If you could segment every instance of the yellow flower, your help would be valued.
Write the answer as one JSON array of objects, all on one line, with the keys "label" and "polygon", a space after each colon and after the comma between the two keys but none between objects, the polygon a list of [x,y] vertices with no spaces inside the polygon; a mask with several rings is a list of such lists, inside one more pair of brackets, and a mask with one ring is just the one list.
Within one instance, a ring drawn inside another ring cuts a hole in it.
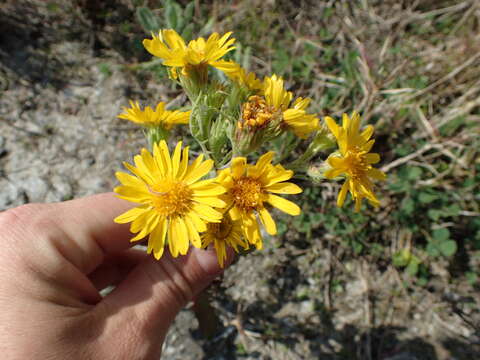
[{"label": "yellow flower", "polygon": [[118,116],[119,118],[128,120],[138,124],[150,127],[153,126],[160,126],[169,131],[174,125],[181,124],[188,124],[191,111],[184,112],[176,110],[174,111],[169,111],[165,109],[165,102],[159,102],[155,110],[148,106],[142,111],[138,102],[129,101],[131,108],[123,107],[123,113]]},{"label": "yellow flower", "polygon": [[247,73],[248,72],[237,63],[233,61],[222,61],[217,63],[216,67],[227,75],[227,77],[239,84],[241,86],[245,87],[251,91],[257,91],[262,90],[263,86],[262,82],[256,77],[255,73],[251,72]]},{"label": "yellow flower", "polygon": [[360,117],[358,113],[353,112],[351,120],[347,114],[343,114],[343,122],[341,127],[336,124],[335,120],[330,117],[324,118],[329,129],[336,138],[340,151],[329,156],[328,163],[332,168],[326,171],[324,175],[327,179],[332,179],[342,175],[346,175],[346,180],[339,193],[337,201],[337,206],[342,207],[347,193],[349,191],[355,201],[355,212],[360,210],[362,199],[366,198],[373,206],[378,207],[379,203],[373,192],[373,184],[370,178],[381,180],[386,179],[386,174],[371,166],[380,160],[379,154],[375,153],[369,153],[374,143],[374,139],[370,140],[374,130],[373,126],[369,125],[360,134]]},{"label": "yellow flower", "polygon": [[241,221],[239,220],[232,220],[229,214],[225,213],[220,223],[211,223],[207,224],[207,231],[201,235],[202,245],[206,247],[213,242],[214,247],[216,250],[219,263],[221,267],[224,267],[224,263],[227,257],[226,248],[228,246],[232,247],[237,252],[239,251],[239,247],[248,248],[248,244],[244,242],[243,237]]},{"label": "yellow flower", "polygon": [[153,156],[147,149],[142,149],[141,154],[134,157],[135,166],[125,163],[123,164],[133,175],[121,172],[116,173],[117,178],[123,184],[114,189],[120,198],[141,204],[114,219],[118,223],[127,223],[131,222],[130,231],[138,234],[130,241],[137,241],[149,235],[147,253],[153,252],[156,259],[161,257],[167,242],[172,256],[185,255],[191,242],[197,248],[201,248],[201,239],[199,233],[207,230],[207,223],[221,222],[222,213],[214,208],[222,208],[227,204],[218,197],[226,191],[215,179],[199,180],[209,173],[213,165],[213,160],[202,161],[203,155],[199,156],[196,160],[188,165],[188,147],[181,149],[181,142],[178,143],[171,158],[166,141],[154,145]]},{"label": "yellow flower", "polygon": [[309,134],[318,129],[318,118],[312,114],[307,114],[305,110],[308,106],[310,102],[309,98],[304,99],[300,97],[293,102],[292,107],[289,107],[293,96],[291,92],[287,92],[284,87],[283,79],[274,75],[271,77],[266,77],[264,81],[264,91],[266,103],[276,109],[283,111],[283,124],[297,136],[301,138],[306,138]]},{"label": "yellow flower", "polygon": [[235,42],[234,38],[228,39],[233,32],[229,32],[220,37],[218,33],[213,33],[206,41],[203,37],[190,41],[187,45],[181,36],[174,29],[166,29],[159,31],[158,35],[152,34],[153,39],[144,39],[143,44],[147,51],[153,55],[162,59],[164,65],[174,68],[174,75],[176,68],[181,68],[184,75],[188,75],[189,68],[194,67],[204,67],[209,65],[214,67],[223,62],[218,62],[223,56],[236,48],[231,45]]},{"label": "yellow flower", "polygon": [[272,77],[265,77],[262,88],[258,95],[251,96],[243,106],[242,120],[238,123],[239,130],[248,127],[255,130],[269,126],[278,127],[292,131],[297,136],[301,138],[306,138],[309,134],[318,129],[318,118],[312,114],[307,114],[306,109],[310,103],[310,99],[298,97],[291,105],[293,94],[285,90],[282,78],[273,75]]},{"label": "yellow flower", "polygon": [[300,214],[300,208],[294,203],[274,194],[297,194],[301,192],[301,188],[291,182],[283,182],[293,177],[293,171],[284,169],[281,165],[271,165],[274,152],[268,152],[260,157],[255,165],[246,165],[246,157],[237,157],[232,160],[231,167],[220,171],[218,181],[225,187],[227,191],[223,198],[227,203],[229,214],[234,221],[241,220],[242,230],[246,239],[258,248],[262,249],[262,240],[257,216],[269,235],[275,235],[277,231],[275,223],[267,208],[268,204],[288,214],[295,216]]}]

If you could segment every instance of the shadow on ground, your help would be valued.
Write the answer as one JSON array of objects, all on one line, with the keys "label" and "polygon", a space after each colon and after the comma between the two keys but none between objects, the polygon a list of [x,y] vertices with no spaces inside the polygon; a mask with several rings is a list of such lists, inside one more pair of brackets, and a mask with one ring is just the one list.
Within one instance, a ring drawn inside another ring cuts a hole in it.
[{"label": "shadow on ground", "polygon": [[[241,310],[242,325],[240,329],[237,323],[220,329],[215,338],[209,341],[202,340],[198,332],[193,332],[193,337],[201,344],[204,351],[203,360],[255,358],[262,359],[277,359],[279,346],[270,355],[270,351],[259,351],[256,346],[239,346],[239,333],[256,334],[255,341],[268,347],[271,343],[279,344],[288,351],[282,359],[315,359],[350,360],[354,359],[387,360],[444,360],[448,359],[469,360],[480,358],[480,344],[473,339],[460,339],[456,337],[445,337],[441,341],[412,335],[412,330],[402,326],[360,326],[356,324],[346,324],[340,330],[334,326],[335,310],[328,310],[321,301],[314,300],[314,308],[311,315],[303,318],[296,316],[295,311],[301,312],[302,299],[295,298],[295,288],[303,281],[301,272],[293,262],[284,262],[275,267],[274,275],[267,280],[268,290],[273,301],[257,300]],[[222,291],[216,291],[216,294],[222,293],[219,302],[223,310],[231,314],[231,317],[238,319],[238,304]],[[290,311],[284,312],[284,304],[290,304]]]}]

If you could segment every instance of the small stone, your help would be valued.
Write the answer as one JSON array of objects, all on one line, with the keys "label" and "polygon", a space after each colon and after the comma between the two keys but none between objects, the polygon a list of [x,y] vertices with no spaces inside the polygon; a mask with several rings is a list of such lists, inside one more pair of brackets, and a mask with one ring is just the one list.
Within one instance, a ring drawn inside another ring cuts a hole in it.
[{"label": "small stone", "polygon": [[44,201],[47,193],[49,189],[47,184],[42,178],[37,177],[26,178],[22,186],[25,190],[28,197],[29,202],[40,202]]},{"label": "small stone", "polygon": [[16,187],[10,182],[6,180],[0,180],[0,187],[3,191],[0,191],[0,211],[18,205],[18,200],[20,196],[18,188]]}]

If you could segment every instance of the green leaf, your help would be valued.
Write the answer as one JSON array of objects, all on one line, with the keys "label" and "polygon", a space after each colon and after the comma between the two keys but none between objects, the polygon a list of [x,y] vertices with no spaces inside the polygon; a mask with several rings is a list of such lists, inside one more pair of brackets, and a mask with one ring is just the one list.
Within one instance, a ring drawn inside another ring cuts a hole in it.
[{"label": "green leaf", "polygon": [[165,4],[165,10],[164,14],[165,20],[167,27],[175,30],[179,30],[177,28],[178,23],[177,10],[174,5],[176,4],[175,2],[171,1],[166,1]]},{"label": "green leaf", "polygon": [[430,218],[434,221],[438,221],[438,220],[442,215],[443,214],[442,211],[435,209],[429,209],[427,213]]},{"label": "green leaf", "polygon": [[186,22],[190,22],[193,17],[195,6],[195,1],[192,1],[185,7],[183,15],[186,21]]},{"label": "green leaf", "polygon": [[160,28],[159,22],[158,19],[149,8],[145,7],[138,7],[136,10],[136,16],[139,23],[141,25],[145,32],[149,33],[153,32],[157,32]]},{"label": "green leaf", "polygon": [[432,232],[432,236],[435,241],[439,243],[449,240],[450,234],[449,230],[445,228],[440,228],[442,229],[436,229]]},{"label": "green leaf", "polygon": [[428,283],[428,279],[425,277],[419,277],[418,279],[417,277],[416,283],[420,286],[426,286]]},{"label": "green leaf", "polygon": [[470,271],[466,273],[466,278],[469,284],[473,286],[474,285],[477,283],[478,279],[477,273]]},{"label": "green leaf", "polygon": [[414,276],[417,275],[419,268],[420,261],[418,258],[414,257],[411,260],[405,270],[410,276]]},{"label": "green leaf", "polygon": [[178,3],[174,2],[173,5],[174,9],[175,9],[177,24],[176,24],[178,31],[181,31],[185,25],[185,19],[183,15],[183,10],[181,6]]},{"label": "green leaf", "polygon": [[443,255],[447,257],[449,257],[455,254],[457,250],[457,245],[455,241],[453,240],[448,240],[441,243],[440,242],[439,248]]},{"label": "green leaf", "polygon": [[412,167],[408,169],[407,176],[409,180],[415,180],[419,179],[422,175],[423,172],[421,168],[419,167]]},{"label": "green leaf", "polygon": [[440,255],[440,252],[438,248],[434,243],[431,242],[427,244],[426,250],[427,254],[431,257],[436,257]]},{"label": "green leaf", "polygon": [[363,246],[360,242],[354,241],[352,241],[352,247],[355,254],[359,254],[363,250]]},{"label": "green leaf", "polygon": [[185,26],[182,32],[182,38],[186,39],[185,40],[185,41],[189,41],[192,39],[193,35],[194,25],[193,23],[189,23],[189,24]]},{"label": "green leaf", "polygon": [[408,265],[410,261],[412,255],[408,249],[402,249],[393,254],[392,258],[394,266],[399,267],[404,267]]},{"label": "green leaf", "polygon": [[420,192],[418,196],[419,201],[424,204],[428,204],[438,199],[439,197],[437,194],[428,192]]},{"label": "green leaf", "polygon": [[453,204],[449,206],[444,208],[444,212],[445,216],[449,216],[454,217],[459,215],[461,209],[458,204]]},{"label": "green leaf", "polygon": [[440,127],[440,134],[443,136],[450,136],[454,134],[460,126],[466,123],[466,120],[464,116],[459,116],[449,121]]},{"label": "green leaf", "polygon": [[401,209],[408,215],[412,214],[415,209],[415,204],[412,198],[408,197],[406,197],[402,202],[402,204]]}]

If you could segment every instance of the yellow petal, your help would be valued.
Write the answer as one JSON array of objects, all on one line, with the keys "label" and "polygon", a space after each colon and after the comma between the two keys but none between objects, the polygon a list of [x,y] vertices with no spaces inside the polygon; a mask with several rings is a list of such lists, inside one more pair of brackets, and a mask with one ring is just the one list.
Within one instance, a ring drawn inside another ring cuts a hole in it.
[{"label": "yellow petal", "polygon": [[184,181],[189,185],[195,182],[204,176],[208,174],[208,172],[212,169],[213,165],[213,160],[210,160],[210,159],[203,162],[190,172],[187,171],[187,173],[184,178]]},{"label": "yellow petal", "polygon": [[264,178],[265,180],[264,187],[269,187],[274,184],[277,183],[291,179],[294,173],[290,170],[280,170],[282,171],[271,172],[265,177]]},{"label": "yellow petal", "polygon": [[176,231],[176,227],[174,223],[174,221],[170,220],[168,226],[168,243],[170,252],[173,257],[177,257],[179,252],[176,240],[178,237],[178,235]]},{"label": "yellow petal", "polygon": [[143,203],[149,201],[147,200],[151,199],[151,195],[145,190],[141,188],[136,187],[124,186],[119,186],[114,188],[114,192],[118,193],[117,197],[133,202],[139,203]]},{"label": "yellow petal", "polygon": [[241,218],[241,214],[240,210],[236,207],[234,206],[229,210],[229,214],[232,219],[233,220],[235,221],[240,219]]},{"label": "yellow petal", "polygon": [[260,157],[257,162],[256,165],[260,170],[272,162],[272,160],[275,154],[273,151],[269,151],[261,156]]},{"label": "yellow petal", "polygon": [[325,121],[327,125],[327,126],[333,135],[338,139],[340,134],[338,125],[333,118],[327,116],[326,118],[325,116]]},{"label": "yellow petal", "polygon": [[189,186],[192,191],[193,189],[193,196],[197,196],[199,197],[204,196],[208,197],[221,195],[225,193],[227,191],[226,190],[222,185],[214,183],[210,183],[202,186],[194,186],[201,182],[196,183]]},{"label": "yellow petal", "polygon": [[188,146],[183,149],[182,158],[178,171],[177,178],[179,179],[183,179],[187,171],[188,166],[189,152],[189,148]]},{"label": "yellow petal", "polygon": [[258,210],[260,218],[267,232],[271,235],[276,235],[277,231],[276,225],[273,219],[267,209],[263,208],[262,208]]},{"label": "yellow petal", "polygon": [[135,187],[140,187],[145,186],[145,183],[138,178],[129,174],[122,172],[116,172],[115,175],[117,178],[123,185]]},{"label": "yellow petal", "polygon": [[188,233],[189,238],[194,247],[198,248],[202,248],[202,244],[200,236],[197,230],[190,217],[185,217],[184,219]]},{"label": "yellow petal", "polygon": [[330,156],[327,161],[328,161],[329,165],[330,165],[334,168],[343,169],[345,168],[345,160],[342,158],[334,156]]},{"label": "yellow petal", "polygon": [[368,153],[366,154],[365,155],[365,160],[366,160],[368,164],[374,164],[379,162],[380,161],[380,157],[379,154],[375,153]]},{"label": "yellow petal", "polygon": [[294,203],[281,197],[275,195],[269,194],[267,198],[267,202],[268,202],[273,206],[286,213],[290,215],[295,216],[299,215],[301,211],[299,207]]},{"label": "yellow petal", "polygon": [[346,197],[349,186],[348,185],[348,179],[342,186],[342,187],[338,195],[337,201],[337,205],[338,207],[342,207]]},{"label": "yellow petal", "polygon": [[[164,173],[169,175],[172,171],[172,163],[168,147],[165,141],[163,140],[162,139],[157,147],[157,154],[160,160],[156,162],[158,163],[159,162],[159,167],[164,167]],[[161,166],[160,165],[161,163],[163,165]]]},{"label": "yellow petal", "polygon": [[150,235],[148,244],[149,248],[153,249],[155,259],[159,260],[163,254],[165,245],[165,239],[167,231],[167,223],[164,219],[159,222],[157,226]]},{"label": "yellow petal", "polygon": [[244,213],[242,217],[243,226],[244,234],[250,244],[255,245],[257,249],[262,249],[262,239],[258,223],[256,219],[254,214],[250,212],[251,213]]},{"label": "yellow petal", "polygon": [[355,199],[355,207],[354,211],[357,212],[359,212],[361,210],[362,198],[362,196],[361,198],[360,196]]},{"label": "yellow petal", "polygon": [[361,134],[361,137],[366,141],[368,141],[372,135],[374,131],[374,127],[372,125],[368,125],[363,131]]},{"label": "yellow petal", "polygon": [[182,143],[183,142],[179,141],[176,146],[174,152],[172,159],[172,174],[171,174],[174,179],[175,177],[176,179],[180,164],[181,148]]},{"label": "yellow petal", "polygon": [[145,213],[149,209],[146,207],[135,207],[118,216],[114,219],[114,222],[121,224],[131,222],[135,220],[136,218]]},{"label": "yellow petal", "polygon": [[244,157],[234,157],[232,161],[231,169],[232,177],[235,179],[237,179],[244,175],[245,171],[246,163],[246,158]]},{"label": "yellow petal", "polygon": [[177,233],[178,239],[177,237],[179,253],[182,255],[186,255],[188,251],[189,245],[189,236],[187,227],[183,219],[181,218],[177,218],[175,222],[175,226],[177,227]]},{"label": "yellow petal", "polygon": [[225,242],[220,240],[215,239],[214,242],[214,246],[217,254],[217,258],[220,266],[222,268],[224,267],[224,263],[226,258],[226,249]]},{"label": "yellow petal", "polygon": [[278,183],[267,186],[266,189],[269,192],[281,194],[297,194],[302,192],[302,190],[300,187],[293,183],[287,182],[280,182],[282,183]]},{"label": "yellow petal", "polygon": [[343,113],[342,118],[342,127],[346,133],[350,132],[348,131],[350,127],[350,119],[348,115],[349,114]]},{"label": "yellow petal", "polygon": [[339,176],[346,171],[343,170],[345,169],[331,169],[326,171],[325,170],[324,176],[328,179],[333,179]]},{"label": "yellow petal", "polygon": [[209,222],[219,222],[222,217],[222,214],[218,211],[207,205],[196,203],[193,206],[193,208],[194,212],[201,218]]},{"label": "yellow petal", "polygon": [[370,168],[372,169],[367,170],[367,176],[379,180],[385,180],[386,178],[386,174],[383,172],[375,168]]},{"label": "yellow petal", "polygon": [[[130,240],[132,242],[143,239],[146,236],[153,231],[153,230],[157,225],[159,221],[160,217],[155,211],[150,211],[145,213],[145,219],[140,220],[140,217],[132,223],[130,228],[131,232],[136,232],[140,230],[137,235]],[[138,221],[138,223],[135,222]]]},{"label": "yellow petal", "polygon": [[202,220],[194,211],[190,211],[187,216],[195,226],[196,230],[199,232],[203,232],[207,230],[207,227],[204,220]]},{"label": "yellow petal", "polygon": [[214,207],[220,208],[224,208],[226,205],[226,203],[224,201],[217,197],[199,197],[193,196],[193,199],[195,202],[205,204]]}]

